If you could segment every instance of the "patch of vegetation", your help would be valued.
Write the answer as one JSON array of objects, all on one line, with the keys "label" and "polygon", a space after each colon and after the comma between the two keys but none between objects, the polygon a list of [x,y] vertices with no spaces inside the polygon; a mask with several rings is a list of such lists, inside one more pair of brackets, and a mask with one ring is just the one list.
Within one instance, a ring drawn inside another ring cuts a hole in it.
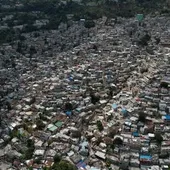
[{"label": "patch of vegetation", "polygon": [[113,115],[112,114],[107,117],[107,121],[111,121],[113,119]]},{"label": "patch of vegetation", "polygon": [[162,143],[163,139],[162,135],[160,133],[156,133],[155,136],[155,138],[158,144],[160,145]]},{"label": "patch of vegetation", "polygon": [[116,145],[122,145],[123,144],[123,140],[121,138],[117,137],[116,139],[115,137],[113,144]]},{"label": "patch of vegetation", "polygon": [[[134,17],[138,13],[148,14],[149,13],[153,13],[157,12],[164,15],[164,14],[169,15],[170,11],[168,7],[170,6],[169,2],[164,0],[132,0],[134,1],[126,0],[120,0],[116,2],[109,0],[100,0],[98,1],[94,0],[88,1],[90,0],[83,0],[81,4],[72,1],[68,1],[65,5],[59,0],[22,0],[24,1],[19,0],[23,6],[19,7],[15,7],[15,1],[2,1],[2,4],[6,5],[10,5],[10,8],[5,8],[2,6],[0,6],[0,19],[2,22],[2,25],[7,24],[9,28],[5,30],[0,30],[1,37],[0,38],[0,43],[10,42],[16,39],[19,39],[20,32],[30,32],[37,31],[41,29],[49,30],[53,29],[57,29],[61,22],[68,23],[67,16],[69,14],[73,14],[73,19],[78,21],[82,18],[87,20],[85,24],[87,28],[95,26],[93,20],[100,18],[103,16],[107,16],[108,18],[127,17],[125,18]],[[50,20],[48,24],[39,28],[35,27],[34,24],[36,20],[40,20],[42,19],[46,19]],[[19,34],[14,31],[13,26],[17,25],[24,25],[23,30],[19,31]],[[12,14],[13,16],[12,18],[6,21],[3,21],[4,16]],[[142,39],[140,43],[144,45],[148,45],[146,41]],[[92,5],[88,5],[89,2],[94,4]]]},{"label": "patch of vegetation", "polygon": [[27,160],[28,160],[32,158],[34,150],[34,148],[28,148],[22,156],[22,158],[20,159]]},{"label": "patch of vegetation", "polygon": [[54,157],[54,164],[51,168],[51,169],[58,170],[76,170],[75,166],[66,161],[63,161],[61,155],[60,157],[57,153]]},{"label": "patch of vegetation", "polygon": [[61,170],[76,170],[75,166],[65,161],[60,161],[59,166]]},{"label": "patch of vegetation", "polygon": [[56,154],[53,159],[54,159],[54,163],[56,163],[56,164],[60,162],[62,158],[61,157],[61,156],[57,155],[59,154]]},{"label": "patch of vegetation", "polygon": [[36,121],[37,129],[39,130],[43,130],[45,127],[45,125],[42,120],[40,120],[40,119]]},{"label": "patch of vegetation", "polygon": [[84,24],[85,24],[85,27],[89,29],[90,28],[95,27],[95,22],[92,20],[86,20]]},{"label": "patch of vegetation", "polygon": [[98,137],[96,141],[96,145],[99,146],[99,145],[102,141],[102,138],[100,137]]},{"label": "patch of vegetation", "polygon": [[33,141],[30,139],[28,139],[27,142],[27,149],[22,156],[22,158],[20,159],[27,160],[28,160],[32,158],[34,151],[35,147],[34,146],[34,141]]},{"label": "patch of vegetation", "polygon": [[145,34],[139,41],[139,43],[138,41],[139,45],[143,46],[147,46],[149,41],[150,41],[151,37],[149,34]]},{"label": "patch of vegetation", "polygon": [[102,131],[104,129],[102,124],[100,120],[98,120],[97,123],[97,127],[99,131]]},{"label": "patch of vegetation", "polygon": [[140,111],[138,120],[144,123],[145,123],[146,119],[146,114],[142,112],[141,113]]},{"label": "patch of vegetation", "polygon": [[12,29],[6,28],[8,29],[4,29],[0,30],[0,36],[1,34],[0,39],[0,44],[3,43],[7,43],[5,42],[9,43],[13,41],[17,38],[14,30]]},{"label": "patch of vegetation", "polygon": [[41,158],[36,158],[34,161],[34,163],[39,164],[41,163]]}]

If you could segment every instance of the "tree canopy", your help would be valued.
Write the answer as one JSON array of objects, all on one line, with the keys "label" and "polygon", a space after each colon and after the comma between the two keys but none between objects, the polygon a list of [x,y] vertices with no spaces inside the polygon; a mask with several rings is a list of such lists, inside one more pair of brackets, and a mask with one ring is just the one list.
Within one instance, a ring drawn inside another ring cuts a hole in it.
[{"label": "tree canopy", "polygon": [[161,134],[160,133],[156,133],[155,135],[155,139],[159,145],[160,144],[161,144],[163,140],[163,138]]}]

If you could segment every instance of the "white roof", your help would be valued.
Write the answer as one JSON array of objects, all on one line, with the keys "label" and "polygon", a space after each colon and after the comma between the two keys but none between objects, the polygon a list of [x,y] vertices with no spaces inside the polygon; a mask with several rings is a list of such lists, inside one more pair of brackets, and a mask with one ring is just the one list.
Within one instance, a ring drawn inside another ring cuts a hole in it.
[{"label": "white roof", "polygon": [[148,133],[148,136],[152,138],[154,138],[156,136],[152,133]]},{"label": "white roof", "polygon": [[99,151],[98,151],[94,154],[97,156],[103,159],[107,158],[106,157],[104,153]]},{"label": "white roof", "polygon": [[138,118],[133,116],[133,117],[130,118],[130,120],[134,121],[138,120]]},{"label": "white roof", "polygon": [[49,129],[55,125],[52,124],[50,124],[46,127]]},{"label": "white roof", "polygon": [[34,154],[37,155],[44,155],[45,150],[36,150]]},{"label": "white roof", "polygon": [[107,102],[106,100],[100,100],[100,103],[103,104]]},{"label": "white roof", "polygon": [[127,121],[128,122],[124,122],[125,125],[131,126],[132,123]]}]

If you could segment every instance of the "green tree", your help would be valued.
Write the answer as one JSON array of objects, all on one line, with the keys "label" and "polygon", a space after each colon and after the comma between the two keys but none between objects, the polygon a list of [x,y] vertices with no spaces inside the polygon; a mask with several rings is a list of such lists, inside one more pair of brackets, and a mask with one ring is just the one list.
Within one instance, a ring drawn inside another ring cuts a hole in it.
[{"label": "green tree", "polygon": [[101,131],[104,129],[102,124],[100,120],[98,120],[97,123],[98,130]]},{"label": "green tree", "polygon": [[54,163],[59,163],[61,160],[61,156],[60,156],[57,154],[56,154],[53,159],[54,159]]},{"label": "green tree", "polygon": [[76,168],[71,164],[65,161],[61,161],[59,164],[59,168],[60,166],[62,170],[76,170]]},{"label": "green tree", "polygon": [[27,142],[27,147],[29,148],[34,147],[34,141],[30,139],[28,139]]},{"label": "green tree", "polygon": [[32,147],[30,148],[28,148],[25,152],[23,156],[24,161],[25,160],[28,160],[32,158],[34,150],[34,148]]},{"label": "green tree", "polygon": [[140,111],[138,120],[144,123],[145,123],[146,119],[146,114],[142,112],[141,113]]},{"label": "green tree", "polygon": [[45,116],[42,112],[39,116],[41,120],[46,121],[48,120],[46,116]]},{"label": "green tree", "polygon": [[150,41],[151,37],[149,34],[145,34],[139,41],[139,43],[138,41],[139,45],[143,46],[147,46],[149,41]]},{"label": "green tree", "polygon": [[109,129],[108,137],[109,135],[110,138],[114,138],[114,137],[117,133],[117,129],[112,127]]},{"label": "green tree", "polygon": [[84,24],[85,27],[89,29],[93,27],[95,27],[95,22],[92,20],[86,20]]},{"label": "green tree", "polygon": [[62,20],[62,17],[61,17],[57,15],[53,16],[52,16],[49,21],[49,23],[45,26],[43,27],[46,29],[58,29],[58,27]]},{"label": "green tree", "polygon": [[23,30],[23,32],[27,32],[25,33],[30,32],[37,31],[37,27],[31,24],[27,24]]},{"label": "green tree", "polygon": [[38,158],[34,160],[34,163],[39,164],[41,163],[41,158]]},{"label": "green tree", "polygon": [[36,121],[37,129],[42,130],[45,128],[45,125],[42,120],[38,120]]},{"label": "green tree", "polygon": [[20,42],[18,42],[17,46],[17,50],[16,50],[18,53],[22,53],[22,43]]},{"label": "green tree", "polygon": [[114,139],[113,144],[120,145],[124,144],[123,143],[122,139],[118,137]]},{"label": "green tree", "polygon": [[30,49],[30,54],[32,55],[36,53],[37,53],[37,51],[35,47],[33,46],[31,46]]},{"label": "green tree", "polygon": [[158,144],[160,145],[162,143],[163,139],[162,135],[160,133],[156,133],[155,136],[155,138]]},{"label": "green tree", "polygon": [[96,141],[96,145],[99,146],[99,145],[102,141],[102,138],[100,137],[98,137]]},{"label": "green tree", "polygon": [[56,164],[55,162],[54,165],[52,167],[53,170],[76,170],[75,166],[68,162],[64,161],[60,161],[60,162]]},{"label": "green tree", "polygon": [[59,168],[60,166],[62,170],[68,170],[68,163],[64,161],[61,161],[59,164]]},{"label": "green tree", "polygon": [[22,35],[18,35],[20,36],[18,37],[20,41],[25,41],[26,39],[26,37]]},{"label": "green tree", "polygon": [[156,44],[159,44],[160,43],[160,39],[161,38],[157,37],[154,39],[156,40]]}]

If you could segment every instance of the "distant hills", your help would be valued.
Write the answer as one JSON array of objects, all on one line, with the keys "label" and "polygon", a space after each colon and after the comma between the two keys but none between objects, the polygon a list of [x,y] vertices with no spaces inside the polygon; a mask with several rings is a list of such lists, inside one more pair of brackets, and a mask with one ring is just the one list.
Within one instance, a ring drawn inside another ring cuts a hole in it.
[{"label": "distant hills", "polygon": [[[103,16],[107,16],[109,18],[125,17],[127,18],[136,16],[136,14],[140,13],[144,14],[161,15],[170,15],[170,0],[16,0],[1,0],[0,5],[0,19],[1,23],[0,30],[0,34],[3,35],[0,39],[0,43],[6,42],[10,42],[16,39],[21,38],[21,33],[34,32],[32,31],[46,30],[57,29],[61,22],[66,23],[69,28],[70,15],[71,19],[78,21],[83,18],[89,22],[85,25],[94,26],[93,20],[97,19]],[[38,24],[38,27],[35,26]]]}]

